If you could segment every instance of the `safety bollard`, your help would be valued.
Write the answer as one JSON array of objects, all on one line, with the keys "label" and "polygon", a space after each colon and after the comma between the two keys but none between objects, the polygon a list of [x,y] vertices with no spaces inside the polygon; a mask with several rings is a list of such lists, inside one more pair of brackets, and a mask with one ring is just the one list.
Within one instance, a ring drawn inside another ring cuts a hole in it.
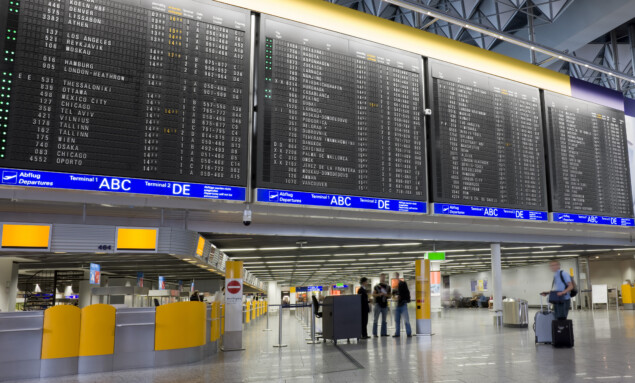
[{"label": "safety bollard", "polygon": [[280,306],[279,309],[279,340],[278,344],[272,346],[278,348],[287,347],[287,345],[286,344],[282,344],[282,306]]}]

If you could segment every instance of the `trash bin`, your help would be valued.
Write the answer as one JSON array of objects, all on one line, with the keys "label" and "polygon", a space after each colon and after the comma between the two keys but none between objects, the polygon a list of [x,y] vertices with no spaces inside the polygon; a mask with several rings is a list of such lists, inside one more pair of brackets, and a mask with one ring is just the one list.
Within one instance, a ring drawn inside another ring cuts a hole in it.
[{"label": "trash bin", "polygon": [[503,301],[503,325],[507,327],[517,327],[524,328],[528,327],[528,302],[525,300],[513,298],[508,298]]}]

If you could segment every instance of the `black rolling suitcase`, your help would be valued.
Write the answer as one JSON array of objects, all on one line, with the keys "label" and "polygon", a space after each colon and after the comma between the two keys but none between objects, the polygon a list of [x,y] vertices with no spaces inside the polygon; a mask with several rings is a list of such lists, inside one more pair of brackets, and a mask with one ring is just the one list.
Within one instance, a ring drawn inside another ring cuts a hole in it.
[{"label": "black rolling suitcase", "polygon": [[572,324],[572,320],[559,320],[557,319],[552,322],[552,343],[553,347],[562,348],[572,348],[574,345],[574,338]]}]

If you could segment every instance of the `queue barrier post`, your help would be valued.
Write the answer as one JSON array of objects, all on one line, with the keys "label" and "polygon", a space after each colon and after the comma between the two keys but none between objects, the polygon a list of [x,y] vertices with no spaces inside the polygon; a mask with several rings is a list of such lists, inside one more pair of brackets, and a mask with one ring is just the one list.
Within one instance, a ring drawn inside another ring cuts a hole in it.
[{"label": "queue barrier post", "polygon": [[279,335],[278,344],[272,346],[278,348],[287,347],[287,345],[282,343],[282,306],[279,306]]},{"label": "queue barrier post", "polygon": [[266,318],[266,328],[262,330],[265,331],[272,331],[269,326],[269,314],[267,310],[268,305],[267,304],[265,301],[264,306],[264,310]]},{"label": "queue barrier post", "polygon": [[315,344],[320,343],[316,340],[315,333],[315,311],[316,307],[314,302],[312,302],[310,307],[309,305],[310,310],[311,320],[311,329],[309,341],[308,340],[307,344]]}]

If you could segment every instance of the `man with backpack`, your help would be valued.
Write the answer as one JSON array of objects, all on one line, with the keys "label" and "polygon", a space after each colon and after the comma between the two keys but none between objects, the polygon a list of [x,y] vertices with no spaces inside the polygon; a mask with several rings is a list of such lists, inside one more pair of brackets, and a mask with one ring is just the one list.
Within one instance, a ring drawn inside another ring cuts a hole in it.
[{"label": "man with backpack", "polygon": [[398,298],[397,306],[395,310],[395,317],[396,331],[394,336],[393,334],[393,338],[400,337],[400,321],[402,316],[403,316],[406,329],[406,333],[408,337],[412,336],[407,304],[411,301],[409,289],[405,281],[399,280],[399,279],[399,273],[394,273],[394,278],[400,281],[399,282],[396,294]]},{"label": "man with backpack", "polygon": [[569,274],[561,269],[560,261],[554,260],[549,263],[550,268],[554,273],[554,277],[551,292],[544,292],[540,294],[544,296],[549,295],[549,301],[553,304],[555,317],[557,320],[567,319],[568,313],[570,307],[571,293],[575,288],[575,284]]}]

